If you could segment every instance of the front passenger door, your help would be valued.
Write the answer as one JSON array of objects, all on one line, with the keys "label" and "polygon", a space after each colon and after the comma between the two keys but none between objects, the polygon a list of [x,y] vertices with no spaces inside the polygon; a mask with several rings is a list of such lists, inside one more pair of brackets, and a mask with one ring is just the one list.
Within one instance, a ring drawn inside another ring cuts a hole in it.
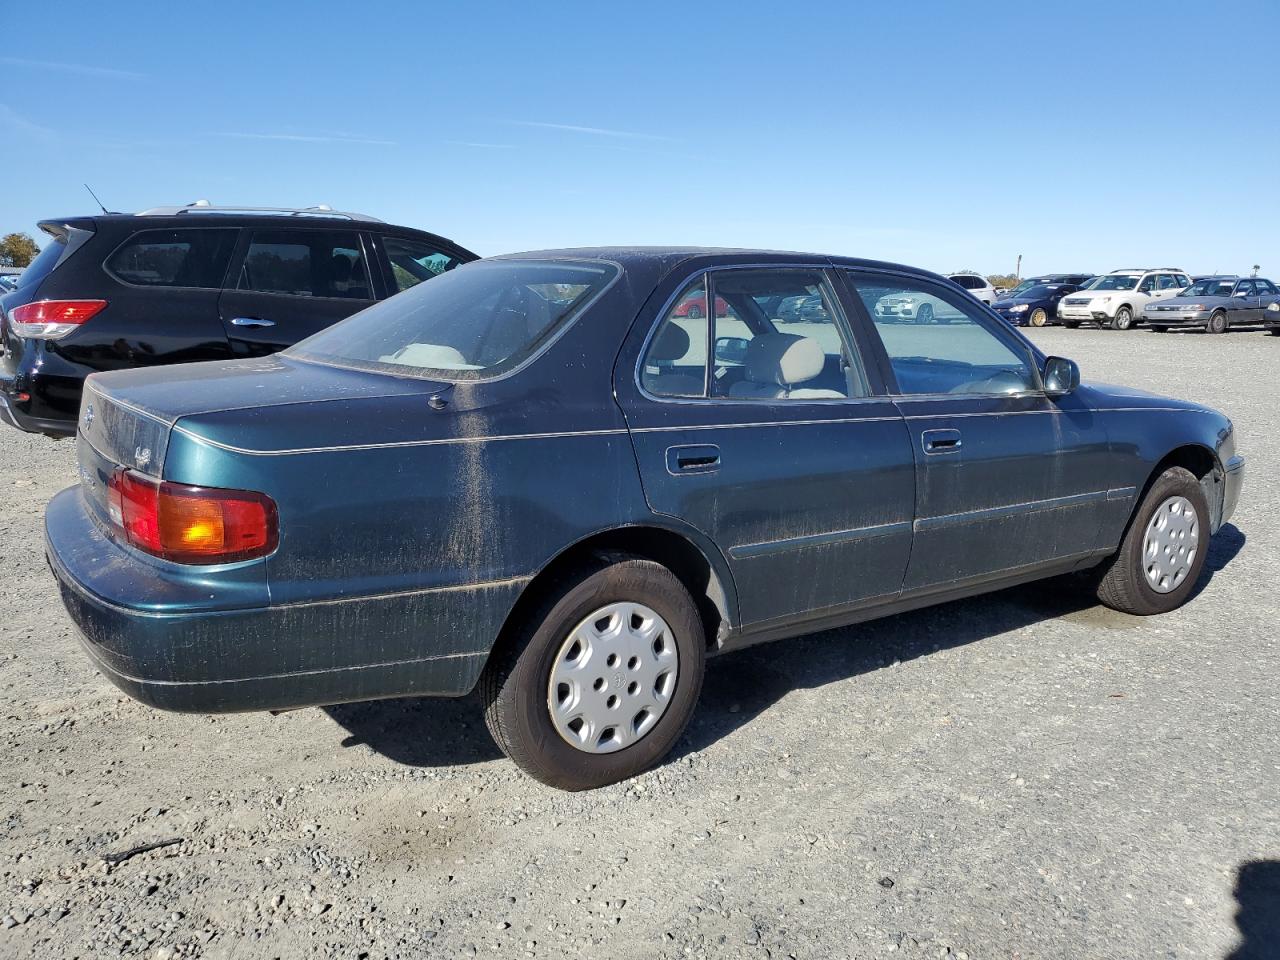
[{"label": "front passenger door", "polygon": [[227,286],[219,300],[219,313],[234,356],[258,356],[273,353],[293,344],[374,303],[375,296],[369,266],[366,237],[354,230],[257,229],[244,232]]},{"label": "front passenger door", "polygon": [[[1097,549],[1109,490],[1108,444],[1104,429],[1076,393],[1054,399],[1044,395],[1032,353],[1018,336],[1000,326],[964,297],[938,283],[911,276],[853,270],[847,277],[877,335],[886,374],[906,421],[916,463],[915,535],[905,589],[927,592],[1081,558]],[[902,323],[891,307],[906,301],[929,305],[933,323]]]},{"label": "front passenger door", "polygon": [[1250,280],[1242,280],[1237,283],[1230,302],[1231,315],[1230,319],[1232,324],[1246,324],[1261,321],[1261,313],[1254,281]]}]

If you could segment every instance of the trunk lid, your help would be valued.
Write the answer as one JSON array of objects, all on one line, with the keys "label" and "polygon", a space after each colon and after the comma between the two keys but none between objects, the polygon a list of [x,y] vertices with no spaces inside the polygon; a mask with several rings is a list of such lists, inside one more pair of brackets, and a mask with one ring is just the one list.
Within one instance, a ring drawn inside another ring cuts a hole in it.
[{"label": "trunk lid", "polygon": [[386,416],[399,408],[416,412],[417,430],[421,430],[426,397],[449,388],[437,382],[327,366],[276,356],[115,371],[91,375],[85,382],[78,426],[82,445],[89,445],[104,461],[160,478],[173,427],[183,421],[182,429],[217,443],[235,445],[251,438],[253,442],[284,448],[331,440],[335,430],[367,436],[409,427],[405,417]]}]

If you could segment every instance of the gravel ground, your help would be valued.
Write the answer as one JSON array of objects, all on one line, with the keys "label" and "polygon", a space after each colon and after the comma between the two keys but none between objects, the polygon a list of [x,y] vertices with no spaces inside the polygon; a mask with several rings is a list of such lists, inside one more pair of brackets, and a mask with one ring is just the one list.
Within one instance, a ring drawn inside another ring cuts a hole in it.
[{"label": "gravel ground", "polygon": [[[1087,378],[1131,384],[1216,405],[1233,417],[1250,472],[1236,520],[1214,540],[1203,590],[1183,611],[1145,621],[1104,610],[1059,580],[726,656],[711,663],[703,701],[687,736],[667,764],[637,780],[588,794],[559,794],[522,776],[496,753],[472,701],[392,701],[286,714],[203,717],[156,713],[121,696],[87,664],[42,559],[41,506],[73,477],[73,446],[0,430],[0,526],[5,562],[0,581],[0,814],[0,957],[469,957],[1118,957],[1269,956],[1280,917],[1277,597],[1280,463],[1275,437],[1280,386],[1266,357],[1280,359],[1280,340],[1252,332],[1210,337],[1049,329],[1033,333],[1045,349],[1077,358]],[[103,856],[170,839],[177,842],[112,864]]]}]

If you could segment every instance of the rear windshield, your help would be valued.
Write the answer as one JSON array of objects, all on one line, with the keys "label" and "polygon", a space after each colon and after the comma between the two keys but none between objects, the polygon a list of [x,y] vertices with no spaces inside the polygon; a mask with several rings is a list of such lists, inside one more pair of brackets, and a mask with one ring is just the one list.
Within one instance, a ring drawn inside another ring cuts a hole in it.
[{"label": "rear windshield", "polygon": [[17,278],[16,290],[38,285],[53,270],[66,248],[65,240],[57,237],[52,237],[44,248]]},{"label": "rear windshield", "polygon": [[288,349],[286,355],[322,362],[444,380],[474,380],[497,376],[517,366],[555,336],[618,274],[618,267],[599,261],[546,261],[496,260],[478,262],[453,270],[366,309]]}]

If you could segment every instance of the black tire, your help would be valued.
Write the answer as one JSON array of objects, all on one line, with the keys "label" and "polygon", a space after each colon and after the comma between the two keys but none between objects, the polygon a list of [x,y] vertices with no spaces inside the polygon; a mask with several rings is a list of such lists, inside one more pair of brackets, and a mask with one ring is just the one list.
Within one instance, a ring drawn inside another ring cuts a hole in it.
[{"label": "black tire", "polygon": [[931,304],[925,303],[919,309],[916,314],[915,322],[921,324],[926,324],[932,322],[934,318],[934,311]]},{"label": "black tire", "polygon": [[1211,334],[1220,334],[1225,333],[1229,325],[1225,311],[1215,311],[1206,323],[1205,332]]},{"label": "black tire", "polygon": [[700,319],[703,315],[702,309],[696,305],[691,305],[686,312],[686,316],[691,319]]},{"label": "black tire", "polygon": [[1160,333],[1167,333],[1169,328],[1167,326],[1157,325],[1153,325],[1148,328],[1153,332]]},{"label": "black tire", "polygon": [[1077,329],[1080,325],[1080,321],[1074,320],[1063,320],[1062,323],[1063,327],[1067,329]]},{"label": "black tire", "polygon": [[1276,336],[1280,336],[1280,328],[1269,328],[1267,332],[1269,335]]},{"label": "black tire", "polygon": [[[527,774],[547,785],[566,790],[592,789],[634,777],[659,761],[671,750],[692,716],[702,685],[705,663],[705,633],[694,601],[679,579],[664,566],[649,560],[613,556],[600,558],[562,577],[518,628],[494,650],[480,684],[486,723],[498,747]],[[666,620],[679,657],[676,686],[668,706],[653,728],[633,744],[611,753],[589,753],[572,746],[554,727],[547,704],[551,671],[566,636],[585,618],[608,604],[628,600],[644,604]]]},{"label": "black tire", "polygon": [[1043,308],[1037,308],[1031,312],[1028,318],[1028,325],[1032,327],[1045,327],[1048,323],[1048,312]]},{"label": "black tire", "polygon": [[[1209,546],[1209,516],[1207,499],[1199,481],[1186,469],[1174,467],[1164,471],[1150,488],[1134,515],[1118,552],[1099,568],[1099,578],[1096,590],[1098,599],[1109,608],[1134,615],[1145,616],[1168,612],[1182,605],[1194,589],[1203,567]],[[1144,567],[1143,546],[1147,528],[1158,508],[1171,498],[1180,496],[1187,499],[1195,509],[1199,533],[1197,551],[1190,570],[1178,586],[1166,593],[1157,592],[1148,583]]]},{"label": "black tire", "polygon": [[1113,330],[1126,331],[1132,328],[1134,324],[1134,320],[1132,310],[1127,306],[1121,306],[1116,312],[1112,320],[1110,325]]}]

